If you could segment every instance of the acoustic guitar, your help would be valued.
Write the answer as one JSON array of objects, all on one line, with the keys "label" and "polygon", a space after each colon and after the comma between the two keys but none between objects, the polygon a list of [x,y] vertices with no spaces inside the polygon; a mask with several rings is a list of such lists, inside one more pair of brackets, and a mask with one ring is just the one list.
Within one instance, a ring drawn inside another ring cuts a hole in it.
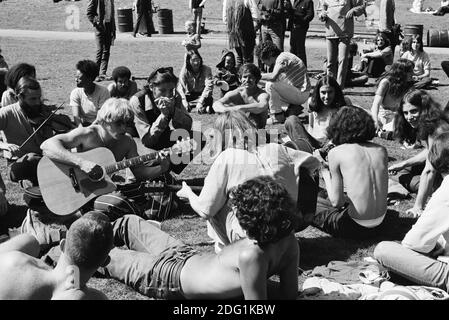
[{"label": "acoustic guitar", "polygon": [[105,171],[102,179],[93,180],[91,177],[77,167],[53,160],[44,156],[39,162],[37,172],[39,186],[44,201],[48,209],[56,215],[68,215],[74,213],[90,201],[95,198],[101,195],[107,194],[116,190],[116,186],[112,181],[109,176],[113,173],[120,170],[144,164],[149,161],[156,159],[159,153],[167,155],[175,154],[179,155],[196,150],[196,145],[195,140],[185,140],[178,143],[171,148],[165,149],[118,162],[116,162],[113,153],[108,149],[103,147],[90,150],[85,152],[77,153],[79,157],[93,162],[103,167]]}]

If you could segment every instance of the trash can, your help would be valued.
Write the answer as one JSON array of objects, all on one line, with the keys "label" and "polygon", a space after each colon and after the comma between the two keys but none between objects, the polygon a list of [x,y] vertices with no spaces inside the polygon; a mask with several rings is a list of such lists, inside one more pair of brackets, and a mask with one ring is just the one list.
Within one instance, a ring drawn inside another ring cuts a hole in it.
[{"label": "trash can", "polygon": [[133,30],[133,17],[132,8],[118,8],[117,10],[118,24],[118,30],[121,32],[132,32]]},{"label": "trash can", "polygon": [[174,32],[173,29],[173,19],[172,10],[168,9],[160,9],[157,11],[158,21],[158,30],[159,34],[171,34]]}]

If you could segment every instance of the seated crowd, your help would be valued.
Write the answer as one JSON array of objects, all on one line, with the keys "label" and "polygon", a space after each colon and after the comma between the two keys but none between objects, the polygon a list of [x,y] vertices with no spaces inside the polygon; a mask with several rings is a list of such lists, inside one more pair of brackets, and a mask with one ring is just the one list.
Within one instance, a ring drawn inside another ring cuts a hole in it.
[{"label": "seated crowd", "polygon": [[[150,73],[143,87],[139,88],[128,66],[118,66],[112,73],[112,82],[106,87],[96,82],[100,67],[90,59],[76,62],[76,86],[69,95],[71,113],[65,131],[43,125],[57,108],[43,104],[41,84],[36,79],[36,68],[26,63],[9,66],[0,55],[0,75],[5,78],[0,111],[1,149],[4,153],[10,181],[18,183],[24,192],[40,186],[44,200],[43,179],[38,173],[44,158],[69,168],[67,175],[73,188],[89,192],[86,202],[67,214],[79,214],[57,247],[52,248],[52,267],[42,260],[42,244],[29,234],[20,234],[0,244],[0,299],[106,299],[104,294],[85,285],[96,272],[118,280],[149,297],[161,299],[266,299],[271,298],[296,299],[298,294],[299,245],[294,233],[313,226],[335,237],[354,239],[382,238],[386,223],[389,178],[395,179],[409,191],[417,193],[415,204],[408,211],[417,221],[400,244],[383,240],[374,251],[375,258],[388,269],[414,282],[449,290],[449,266],[439,257],[448,254],[449,224],[445,214],[448,209],[449,137],[449,114],[424,90],[432,85],[429,56],[424,51],[421,37],[412,37],[410,47],[394,62],[394,48],[385,34],[378,33],[374,49],[362,54],[360,67],[353,71],[378,79],[371,109],[353,105],[331,73],[321,77],[312,88],[306,65],[296,54],[280,50],[272,41],[260,42],[254,50],[265,67],[264,72],[252,62],[238,65],[233,51],[223,50],[215,75],[200,55],[201,39],[194,31],[194,22],[188,22],[183,66],[177,78],[172,67],[157,68]],[[214,240],[215,253],[202,254],[167,233],[147,213],[149,198],[135,185],[180,173],[206,145],[212,162],[199,193],[184,181],[176,194],[176,198],[188,203],[193,211],[207,222],[207,235]],[[387,148],[372,141],[376,137],[395,139],[405,148],[424,148],[417,155],[389,166]],[[202,132],[195,132],[191,113],[194,108],[198,114],[216,114],[213,126]],[[112,182],[112,172],[130,168],[133,183],[115,186]],[[0,179],[0,217],[9,211],[5,184]],[[87,155],[99,149],[108,151],[110,163]],[[281,123],[285,136],[262,129]],[[269,277],[279,274],[279,285],[273,288]],[[215,86],[220,96],[214,101]]]}]

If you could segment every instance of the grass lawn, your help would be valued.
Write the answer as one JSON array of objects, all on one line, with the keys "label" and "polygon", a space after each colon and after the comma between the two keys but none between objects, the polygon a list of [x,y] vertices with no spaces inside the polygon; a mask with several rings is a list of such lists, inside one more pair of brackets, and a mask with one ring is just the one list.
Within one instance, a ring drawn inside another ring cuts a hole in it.
[{"label": "grass lawn", "polygon": [[[22,61],[34,64],[37,69],[37,76],[42,85],[45,97],[52,103],[68,102],[70,92],[75,86],[75,63],[81,59],[93,59],[95,52],[95,41],[56,41],[33,39],[19,39],[5,38],[0,40],[0,46],[9,65]],[[405,210],[413,205],[413,198],[388,207],[392,210],[387,216],[389,227],[382,239],[374,239],[367,241],[353,241],[333,238],[311,226],[297,235],[301,249],[300,267],[306,270],[333,260],[341,260],[358,259],[371,254],[376,243],[385,239],[393,239],[400,240],[414,221],[406,216]],[[180,69],[183,61],[184,47],[171,43],[117,42],[112,49],[109,70],[120,65],[126,65],[132,70],[134,75],[143,77],[156,67],[169,65],[174,67],[176,74]],[[48,0],[37,0],[29,1],[7,0],[0,3],[0,28],[25,28],[39,30],[63,30],[64,7],[69,4],[75,4],[85,8],[87,1],[68,3],[64,1],[56,4]],[[200,251],[213,251],[213,247],[207,240],[205,222],[193,215],[187,214],[163,222],[162,228],[174,236],[193,246]],[[94,278],[90,281],[90,285],[104,292],[112,299],[147,299],[115,280]],[[1,158],[0,163],[1,172],[8,189],[7,196],[12,205],[11,216],[19,217],[25,209],[21,194],[16,184],[11,183],[6,175],[6,162]],[[345,92],[355,104],[370,109],[376,84],[371,80],[365,88],[348,88]],[[391,164],[409,157],[417,151],[402,150],[397,143],[376,139],[377,142],[387,147]],[[310,48],[308,52],[309,70],[313,71],[320,70],[326,54],[324,49]],[[203,45],[201,52],[206,64],[213,67],[218,61],[222,47],[215,45]],[[184,179],[203,177],[207,174],[208,165],[189,165],[179,178]],[[179,29],[188,14],[186,1],[177,1],[174,13],[176,18],[175,29]],[[449,99],[449,94],[444,86],[429,93],[438,101],[445,104]],[[192,117],[204,127],[211,126],[216,115],[200,115],[193,113]],[[218,0],[208,0],[206,12],[218,17]],[[437,68],[432,75],[440,79],[440,83],[445,84],[449,82],[443,72]],[[433,65],[439,67],[439,63],[445,56],[431,55]],[[157,2],[163,7],[168,7],[176,2],[166,0]],[[397,2],[398,10],[405,10],[406,4]],[[407,10],[397,18],[402,19],[411,14]],[[128,4],[132,1],[115,1],[120,4]],[[419,17],[430,18],[426,15],[413,15]],[[65,112],[70,113],[66,103]]]}]

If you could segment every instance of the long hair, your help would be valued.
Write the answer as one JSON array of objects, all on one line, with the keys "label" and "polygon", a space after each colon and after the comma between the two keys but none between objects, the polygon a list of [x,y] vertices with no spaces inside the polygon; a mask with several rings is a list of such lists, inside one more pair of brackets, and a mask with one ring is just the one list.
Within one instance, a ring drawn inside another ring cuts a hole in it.
[{"label": "long hair", "polygon": [[382,50],[389,46],[390,46],[390,41],[384,33],[379,32],[379,33],[376,34],[375,42],[376,40],[376,46],[377,46],[377,42],[378,38],[382,38],[384,42],[384,45],[382,47],[376,47],[380,50]]},{"label": "long hair", "polygon": [[396,62],[392,64],[390,70],[386,72],[378,79],[377,84],[384,79],[388,79],[390,83],[389,89],[389,93],[394,97],[398,97],[404,94],[413,84],[407,80],[408,74],[413,74],[414,64],[411,60],[401,58]]},{"label": "long hair", "polygon": [[213,126],[213,131],[210,142],[210,147],[211,157],[216,157],[223,151],[228,148],[232,148],[248,150],[250,152],[255,150],[257,139],[256,132],[256,128],[243,112],[239,111],[232,111],[220,114],[217,118]]},{"label": "long hair", "polygon": [[395,115],[394,122],[394,137],[401,143],[406,142],[412,144],[416,142],[417,133],[418,129],[411,127],[407,120],[405,118],[403,111],[403,106],[407,103],[413,105],[419,109],[419,117],[423,116],[426,113],[432,112],[433,113],[435,109],[440,109],[440,107],[430,96],[426,91],[422,90],[415,89],[409,91],[405,94]]},{"label": "long hair", "polygon": [[246,7],[244,1],[245,0],[228,0],[227,3],[226,13],[227,19],[227,29],[230,36],[230,48],[233,48],[237,46],[238,39],[242,39],[241,23],[244,16]]},{"label": "long hair", "polygon": [[194,72],[192,66],[190,62],[190,59],[195,56],[199,57],[201,61],[200,70],[202,69],[203,65],[203,59],[202,57],[196,49],[192,49],[187,52],[185,56],[185,66],[187,71],[191,73],[193,73]]},{"label": "long hair", "polygon": [[[309,105],[310,111],[320,112],[326,107],[330,109],[338,109],[346,104],[342,90],[340,86],[334,78],[326,75],[319,80],[315,86],[311,96],[311,100]],[[328,86],[333,88],[335,93],[335,97],[330,106],[324,106],[324,104],[320,97],[320,88],[323,86]]]}]

